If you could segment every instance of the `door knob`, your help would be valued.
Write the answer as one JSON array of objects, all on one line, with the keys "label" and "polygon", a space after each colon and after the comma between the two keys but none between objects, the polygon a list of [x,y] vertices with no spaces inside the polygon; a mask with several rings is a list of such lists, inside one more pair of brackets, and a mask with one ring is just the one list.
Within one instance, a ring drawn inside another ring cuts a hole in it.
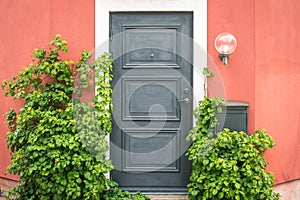
[{"label": "door knob", "polygon": [[179,100],[179,102],[188,103],[189,103],[190,99],[189,101],[189,98],[185,98],[181,100]]}]

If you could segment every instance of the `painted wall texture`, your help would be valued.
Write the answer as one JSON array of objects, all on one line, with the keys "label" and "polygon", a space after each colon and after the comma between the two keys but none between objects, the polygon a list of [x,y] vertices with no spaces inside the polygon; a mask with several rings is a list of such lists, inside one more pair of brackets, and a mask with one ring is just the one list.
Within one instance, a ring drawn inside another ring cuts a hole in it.
[{"label": "painted wall texture", "polygon": [[[300,178],[300,131],[300,106],[299,102],[300,76],[300,55],[298,51],[300,47],[300,17],[297,13],[300,9],[300,1],[296,0],[287,1],[283,0],[208,0],[208,55],[217,66],[216,70],[223,82],[227,100],[247,101],[250,105],[249,112],[249,132],[254,132],[256,128],[265,128],[273,137],[277,145],[267,153],[267,159],[270,164],[268,170],[274,171],[278,183]],[[25,65],[29,64],[31,60],[30,55],[36,47],[46,47],[48,42],[56,33],[60,33],[69,43],[68,59],[78,59],[83,49],[92,50],[94,46],[94,22],[94,0],[68,0],[64,1],[56,0],[43,1],[37,0],[26,0],[18,1],[2,0],[0,4],[0,23],[1,27],[0,38],[0,80],[10,79]],[[5,134],[7,130],[3,114],[11,108],[20,106],[21,102],[14,102],[9,98],[5,98],[1,89],[0,91],[0,150],[1,154],[0,169],[0,176],[4,178],[4,172],[10,160],[8,150],[6,149]],[[230,32],[234,34],[239,42],[236,51],[230,57],[228,66],[224,67],[218,57],[218,53],[214,48],[214,39],[220,32]],[[6,175],[7,178],[17,178],[11,175]]]},{"label": "painted wall texture", "polygon": [[[276,179],[276,183],[279,183],[300,178],[300,105],[299,101],[300,97],[300,55],[298,50],[300,47],[300,35],[298,34],[300,30],[300,17],[297,13],[300,9],[300,2],[295,0],[291,1],[277,0],[242,0],[244,1],[232,0],[223,1],[217,0],[208,0],[208,50],[209,54],[215,62],[223,81],[226,92],[226,99],[244,101],[250,103],[249,115],[249,133],[254,132],[255,129],[266,128],[268,132],[276,142],[276,146],[267,152],[266,158],[269,163],[268,170],[274,172]],[[214,48],[214,39],[220,32],[230,32],[234,34],[238,41],[238,46],[236,51],[230,57],[229,64],[225,67],[223,67],[218,57],[218,53]]]},{"label": "painted wall texture", "polygon": [[[255,120],[255,98],[254,94],[255,88],[255,57],[254,53],[255,49],[254,38],[254,0],[245,0],[241,1],[235,0],[228,0],[224,1],[218,0],[208,0],[208,54],[215,63],[209,63],[211,69],[215,71],[214,67],[211,67],[215,64],[217,66],[218,72],[223,80],[225,92],[225,98],[228,100],[233,100],[246,102],[250,104],[249,111],[249,131],[252,132],[255,130],[254,124]],[[230,56],[228,64],[224,66],[219,58],[219,54],[214,47],[214,41],[218,34],[223,32],[228,32],[233,34],[237,38],[238,44],[236,51]],[[219,79],[219,77],[218,76],[210,78],[211,85],[209,87],[213,86],[214,82],[219,83],[213,79]]]},{"label": "painted wall texture", "polygon": [[[68,51],[66,59],[75,59],[79,58],[83,49],[92,50],[94,46],[94,0],[72,0],[68,1],[54,0],[41,1],[37,0],[29,0],[15,1],[5,0],[0,2],[0,23],[1,27],[0,36],[0,80],[11,79],[23,66],[28,65],[31,61],[30,56],[35,48],[47,47],[50,40],[56,33],[60,33],[63,39],[68,40],[69,53]],[[9,151],[6,149],[5,134],[7,130],[3,114],[8,111],[11,107],[18,107],[20,103],[13,102],[11,98],[4,98],[4,92],[0,89],[0,150],[1,154],[0,159],[0,175],[2,178],[10,160],[9,155]],[[11,175],[6,175],[7,178],[17,178]]]},{"label": "painted wall texture", "polygon": [[291,1],[277,0],[263,0],[265,1],[255,0],[255,58],[256,62],[255,75],[255,127],[265,127],[275,140],[277,145],[267,153],[267,159],[270,164],[269,169],[274,172],[278,183],[293,179],[300,178],[300,100],[300,55],[299,51],[300,45],[300,17],[298,13],[300,9],[300,1],[295,0]]}]

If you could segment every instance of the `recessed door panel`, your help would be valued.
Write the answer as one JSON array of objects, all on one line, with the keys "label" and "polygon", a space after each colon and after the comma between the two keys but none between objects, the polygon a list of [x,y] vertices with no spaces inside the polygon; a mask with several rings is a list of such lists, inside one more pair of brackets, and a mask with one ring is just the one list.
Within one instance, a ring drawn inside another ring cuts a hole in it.
[{"label": "recessed door panel", "polygon": [[122,67],[128,68],[132,67],[163,66],[170,66],[179,67],[178,62],[179,61],[178,54],[179,56],[178,47],[178,38],[177,34],[180,27],[175,27],[163,26],[157,27],[137,26],[133,27],[124,27],[123,42],[123,54],[124,66]]},{"label": "recessed door panel", "polygon": [[148,77],[145,76],[141,77],[129,77],[123,76],[122,79],[123,88],[122,93],[123,99],[122,106],[123,104],[122,112],[124,115],[122,120],[143,120],[147,121],[152,120],[180,120],[180,106],[178,103],[177,97],[180,96],[180,92],[181,82],[180,77],[156,77],[158,76]]},{"label": "recessed door panel", "polygon": [[132,130],[130,131],[123,132],[122,137],[123,141],[122,142],[124,151],[123,156],[123,163],[124,171],[139,172],[145,171],[146,172],[157,172],[161,171],[166,172],[178,172],[179,170],[178,148],[180,144],[179,140],[180,138],[180,134],[179,130]]}]

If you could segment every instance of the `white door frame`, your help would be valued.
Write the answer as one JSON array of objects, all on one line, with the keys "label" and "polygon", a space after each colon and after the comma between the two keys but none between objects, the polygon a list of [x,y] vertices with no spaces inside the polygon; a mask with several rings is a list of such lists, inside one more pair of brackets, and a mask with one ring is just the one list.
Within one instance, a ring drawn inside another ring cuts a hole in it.
[{"label": "white door frame", "polygon": [[193,35],[194,39],[193,48],[193,64],[194,68],[193,73],[193,109],[197,106],[199,100],[203,99],[204,93],[204,89],[203,87],[205,79],[202,72],[203,67],[207,66],[207,0],[95,0],[95,56],[98,57],[103,53],[109,51],[109,12],[128,11],[186,11],[193,12]]}]

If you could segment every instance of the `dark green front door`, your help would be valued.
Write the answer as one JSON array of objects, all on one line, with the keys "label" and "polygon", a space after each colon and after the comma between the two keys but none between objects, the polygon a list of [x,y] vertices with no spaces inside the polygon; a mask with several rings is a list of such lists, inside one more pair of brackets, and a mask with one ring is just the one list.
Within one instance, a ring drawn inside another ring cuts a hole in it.
[{"label": "dark green front door", "polygon": [[192,13],[186,12],[121,12],[112,12],[110,16],[110,48],[114,61],[114,78],[112,83],[114,91],[113,100],[114,107],[113,120],[113,132],[111,136],[111,156],[115,169],[111,174],[111,178],[117,182],[123,188],[132,191],[173,192],[184,192],[189,179],[190,169],[190,164],[184,154],[189,144],[184,140],[192,125],[192,56]]}]

